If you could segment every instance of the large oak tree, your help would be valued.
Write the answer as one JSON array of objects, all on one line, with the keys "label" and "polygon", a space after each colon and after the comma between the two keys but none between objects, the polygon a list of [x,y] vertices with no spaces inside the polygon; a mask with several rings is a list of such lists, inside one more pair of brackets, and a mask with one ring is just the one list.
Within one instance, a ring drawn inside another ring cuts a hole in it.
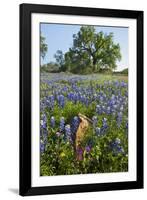
[{"label": "large oak tree", "polygon": [[64,65],[61,65],[65,72],[65,70],[71,71],[77,73],[82,71],[85,72],[88,68],[92,72],[97,72],[101,70],[102,69],[106,69],[111,70],[111,71],[117,67],[116,62],[120,61],[121,57],[120,48],[119,44],[115,44],[114,42],[113,33],[108,34],[104,34],[101,30],[101,32],[96,32],[94,26],[82,26],[79,31],[78,33],[73,35],[73,45],[69,50],[69,51],[65,53],[64,58]]}]

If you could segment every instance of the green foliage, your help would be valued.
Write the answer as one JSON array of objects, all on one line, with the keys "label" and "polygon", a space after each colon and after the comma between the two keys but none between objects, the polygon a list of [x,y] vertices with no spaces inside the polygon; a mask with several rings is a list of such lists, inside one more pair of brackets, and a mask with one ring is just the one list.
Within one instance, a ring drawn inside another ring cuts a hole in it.
[{"label": "green foliage", "polygon": [[119,44],[115,44],[113,40],[113,33],[108,34],[104,34],[102,31],[97,33],[94,27],[95,26],[82,26],[79,32],[78,33],[73,35],[73,45],[71,49],[70,47],[68,52],[66,52],[64,56],[62,52],[58,50],[56,55],[55,55],[57,62],[61,67],[62,72],[63,71],[69,71],[73,73],[82,73],[86,74],[87,73],[98,72],[103,69],[105,69],[111,71],[115,69],[116,69],[116,61],[121,59],[120,47]]},{"label": "green foliage", "polygon": [[44,38],[41,34],[40,36],[40,53],[42,58],[44,59],[45,56],[48,49],[48,47],[46,43],[45,42],[45,36]]},{"label": "green foliage", "polygon": [[[98,72],[106,71],[110,73],[117,67],[116,62],[121,60],[121,57],[120,48],[119,44],[115,44],[113,40],[113,33],[108,34],[104,34],[102,31],[97,33],[94,27],[95,26],[82,26],[77,34],[73,34],[73,44],[71,48],[64,54],[61,50],[57,50],[56,54],[54,56],[56,60],[56,64],[58,65],[60,71],[66,72],[64,71],[81,74],[86,74]],[[48,47],[46,43],[45,42],[45,38],[41,34],[40,39],[40,49],[41,57],[44,58],[48,49]],[[56,71],[56,67],[52,65],[54,69],[52,71],[45,68],[41,69],[47,71],[52,72]]]},{"label": "green foliage", "polygon": [[40,71],[46,73],[52,73],[59,72],[59,67],[56,63],[52,62],[50,62],[50,63],[42,65],[40,68]]},{"label": "green foliage", "polygon": [[122,69],[121,74],[129,75],[128,74],[128,68],[127,68],[123,70]]},{"label": "green foliage", "polygon": [[125,75],[128,76],[128,68],[123,69],[125,70],[113,72],[113,74],[121,75]]},{"label": "green foliage", "polygon": [[56,61],[60,68],[62,68],[64,64],[64,56],[62,51],[61,50],[57,50],[56,54],[54,56],[56,60]]},{"label": "green foliage", "polygon": [[73,164],[74,158],[74,150],[72,146],[71,146],[69,142],[65,142],[62,134],[61,138],[57,136],[54,131],[53,131],[49,133],[48,140],[48,144],[46,147],[46,152],[41,155],[41,161],[40,159],[41,165],[41,175],[45,176],[46,175],[50,175],[73,174],[74,172],[74,162]]}]

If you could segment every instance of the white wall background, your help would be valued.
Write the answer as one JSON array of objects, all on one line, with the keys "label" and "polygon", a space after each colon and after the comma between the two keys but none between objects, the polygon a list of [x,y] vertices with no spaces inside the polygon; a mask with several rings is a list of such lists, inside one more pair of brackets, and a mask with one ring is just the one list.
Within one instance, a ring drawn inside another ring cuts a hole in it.
[{"label": "white wall background", "polygon": [[[0,199],[4,200],[9,199],[14,200],[20,199],[23,197],[18,196],[18,184],[19,176],[18,178],[19,167],[18,163],[19,159],[19,91],[19,25],[19,3],[34,3],[78,6],[122,9],[141,10],[145,10],[144,17],[144,33],[145,37],[144,40],[144,44],[146,44],[147,26],[146,27],[147,15],[147,11],[146,0],[120,0],[122,1],[114,0],[42,0],[38,1],[32,0],[33,1],[9,0],[3,0],[0,4]],[[26,197],[26,199],[41,199],[62,199],[66,200],[82,199],[86,200],[93,199],[117,199],[122,200],[127,199],[131,199],[135,200],[140,199],[146,199],[147,191],[147,175],[146,171],[147,167],[147,156],[145,156],[145,189],[141,190],[118,191],[86,193],[78,194],[73,194],[45,196]],[[144,140],[145,146],[145,155],[147,151],[147,135],[146,137],[147,125],[145,128],[145,136]],[[147,50],[145,45],[144,53],[145,58],[144,67],[147,63],[146,54]],[[145,103],[147,100],[147,92],[145,92]],[[147,76],[147,69],[145,68],[144,72]],[[147,103],[143,109],[147,110]],[[147,118],[147,113],[145,113],[145,121]],[[147,82],[147,78],[144,83],[146,86]]]}]

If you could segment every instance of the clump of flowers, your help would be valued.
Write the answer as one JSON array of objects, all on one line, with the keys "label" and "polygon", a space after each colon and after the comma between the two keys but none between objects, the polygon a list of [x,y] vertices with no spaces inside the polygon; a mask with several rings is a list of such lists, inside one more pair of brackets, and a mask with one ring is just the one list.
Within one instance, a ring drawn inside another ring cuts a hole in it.
[{"label": "clump of flowers", "polygon": [[118,138],[116,138],[111,144],[111,148],[114,155],[118,155],[119,153],[123,154],[124,152],[124,150],[121,144],[121,140]]},{"label": "clump of flowers", "polygon": [[60,94],[57,98],[59,107],[64,108],[65,102],[65,100],[64,95]]},{"label": "clump of flowers", "polygon": [[65,135],[67,140],[71,142],[72,142],[72,135],[71,128],[69,124],[68,123],[65,127]]},{"label": "clump of flowers", "polygon": [[119,128],[122,122],[122,112],[119,112],[117,115],[117,124],[118,128]]},{"label": "clump of flowers", "polygon": [[72,121],[71,126],[73,135],[74,134],[75,134],[79,126],[80,120],[78,116],[75,116]]},{"label": "clump of flowers", "polygon": [[[128,171],[128,160],[127,156],[128,152],[128,93],[127,82],[118,80],[117,81],[111,80],[101,81],[101,75],[96,74],[90,75],[82,75],[82,76],[63,73],[55,73],[49,74],[44,74],[41,79],[40,118],[40,151],[41,175],[45,176],[48,175],[79,174],[86,173],[101,173],[118,171],[119,172]],[[80,119],[78,115],[80,113],[85,116],[84,120]],[[76,136],[78,130],[79,142]]]},{"label": "clump of flowers", "polygon": [[97,127],[96,126],[95,131],[97,136],[100,136],[101,134],[101,128]]},{"label": "clump of flowers", "polygon": [[61,117],[60,120],[60,131],[63,132],[65,127],[65,121],[64,117]]},{"label": "clump of flowers", "polygon": [[93,124],[93,128],[95,128],[98,122],[98,120],[97,116],[93,116],[92,119]]}]

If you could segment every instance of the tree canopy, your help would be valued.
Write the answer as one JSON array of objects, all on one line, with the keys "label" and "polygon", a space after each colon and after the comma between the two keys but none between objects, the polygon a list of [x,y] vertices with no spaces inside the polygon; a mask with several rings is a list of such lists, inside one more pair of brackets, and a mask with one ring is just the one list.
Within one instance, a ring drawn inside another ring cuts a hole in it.
[{"label": "tree canopy", "polygon": [[111,71],[117,67],[116,62],[121,60],[121,57],[120,48],[119,44],[115,44],[113,40],[113,33],[108,34],[104,34],[101,30],[101,32],[96,32],[94,26],[82,26],[79,31],[78,33],[73,35],[73,44],[71,48],[63,55],[62,51],[58,50],[56,54],[55,55],[56,60],[59,66],[61,71],[69,71],[75,73],[96,72],[98,72],[104,69],[105,70],[109,70]]},{"label": "tree canopy", "polygon": [[48,49],[48,47],[46,43],[45,42],[45,36],[44,38],[41,34],[40,36],[40,53],[42,58],[44,59],[45,56]]}]

